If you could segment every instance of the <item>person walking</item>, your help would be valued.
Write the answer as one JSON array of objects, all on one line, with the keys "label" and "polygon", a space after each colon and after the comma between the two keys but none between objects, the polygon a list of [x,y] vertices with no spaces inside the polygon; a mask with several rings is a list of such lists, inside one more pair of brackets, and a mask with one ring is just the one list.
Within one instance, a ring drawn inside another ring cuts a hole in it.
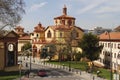
[{"label": "person walking", "polygon": [[28,67],[28,63],[26,63],[26,67]]}]

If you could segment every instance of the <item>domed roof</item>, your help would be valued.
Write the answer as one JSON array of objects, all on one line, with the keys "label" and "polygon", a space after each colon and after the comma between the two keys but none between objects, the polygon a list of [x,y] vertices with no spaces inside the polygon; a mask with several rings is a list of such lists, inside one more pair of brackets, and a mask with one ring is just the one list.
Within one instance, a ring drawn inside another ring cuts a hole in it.
[{"label": "domed roof", "polygon": [[35,28],[34,26],[34,32],[43,32],[45,29],[40,22]]},{"label": "domed roof", "polygon": [[68,16],[67,13],[67,9],[65,5],[64,4],[63,12],[64,13],[60,16],[53,18],[56,19],[74,19],[75,21],[75,18],[71,16]]}]

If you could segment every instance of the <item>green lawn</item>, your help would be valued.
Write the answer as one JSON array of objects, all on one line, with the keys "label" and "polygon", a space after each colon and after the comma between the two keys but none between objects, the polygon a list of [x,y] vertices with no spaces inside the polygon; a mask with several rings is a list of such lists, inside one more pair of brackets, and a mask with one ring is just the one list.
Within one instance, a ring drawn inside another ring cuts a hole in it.
[{"label": "green lawn", "polygon": [[[102,68],[99,68],[95,67],[94,70],[94,72],[92,73],[96,74],[98,70],[102,73],[99,74],[99,76],[104,78],[110,80],[110,70]],[[71,64],[72,69],[73,68],[80,69],[80,70],[85,71],[87,67],[87,63],[85,62],[76,62],[72,61]],[[62,65],[64,64],[65,66],[69,66],[70,61],[69,63],[68,61],[66,62],[62,62],[52,61],[49,63],[53,64]]]},{"label": "green lawn", "polygon": [[110,80],[110,70],[102,68],[97,69],[100,71],[101,71],[100,76],[105,78],[109,80]]},{"label": "green lawn", "polygon": [[76,69],[85,70],[86,70],[86,67],[84,66],[87,66],[87,63],[83,62],[70,62],[66,61],[68,62],[62,62],[64,61],[61,62],[53,61],[49,62],[52,64],[63,65],[64,63],[65,66],[69,66],[70,63],[72,65],[70,66]]},{"label": "green lawn", "polygon": [[11,80],[15,79],[19,77],[19,71],[12,71],[10,72],[0,71],[0,80]]},{"label": "green lawn", "polygon": [[18,75],[11,76],[5,75],[7,76],[0,76],[0,80],[12,80],[19,77],[18,76]]}]

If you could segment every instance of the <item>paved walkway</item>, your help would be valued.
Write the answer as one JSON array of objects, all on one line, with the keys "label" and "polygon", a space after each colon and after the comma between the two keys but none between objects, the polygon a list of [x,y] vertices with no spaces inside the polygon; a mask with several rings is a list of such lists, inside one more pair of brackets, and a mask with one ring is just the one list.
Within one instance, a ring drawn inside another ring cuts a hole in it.
[{"label": "paved walkway", "polygon": [[[104,78],[97,77],[97,75],[85,72],[86,71],[81,71],[77,69],[71,68],[71,71],[70,72],[75,74],[76,75],[81,77],[85,79],[86,80],[108,80],[106,79],[102,79]],[[69,71],[69,67],[65,66],[56,65],[47,63],[43,63],[43,61],[40,61],[36,59],[32,60],[34,59],[31,59],[32,62],[30,63],[41,65],[45,65],[42,67],[47,66],[54,68],[65,69],[63,70]],[[30,59],[26,59],[22,61],[29,62],[30,60]],[[23,79],[21,80],[30,80],[24,77],[22,77]]]}]

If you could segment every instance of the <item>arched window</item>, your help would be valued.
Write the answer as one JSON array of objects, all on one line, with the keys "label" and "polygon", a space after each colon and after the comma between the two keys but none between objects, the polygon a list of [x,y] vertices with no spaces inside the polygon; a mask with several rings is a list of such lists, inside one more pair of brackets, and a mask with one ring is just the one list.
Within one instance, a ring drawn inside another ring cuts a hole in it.
[{"label": "arched window", "polygon": [[74,40],[77,36],[77,33],[75,29],[73,29],[71,33],[71,36]]},{"label": "arched window", "polygon": [[62,32],[60,32],[60,39],[62,36]]},{"label": "arched window", "polygon": [[76,37],[79,37],[79,33],[77,31],[76,33]]},{"label": "arched window", "polygon": [[51,38],[51,34],[50,29],[47,34],[47,38]]},{"label": "arched window", "polygon": [[65,20],[63,18],[62,23],[64,26],[65,24]]},{"label": "arched window", "polygon": [[68,20],[68,26],[71,26],[72,22],[71,20]]},{"label": "arched window", "polygon": [[40,35],[36,34],[36,38],[37,37]]},{"label": "arched window", "polygon": [[57,20],[55,20],[56,25],[57,24]]},{"label": "arched window", "polygon": [[116,53],[114,53],[114,58],[116,58]]}]

